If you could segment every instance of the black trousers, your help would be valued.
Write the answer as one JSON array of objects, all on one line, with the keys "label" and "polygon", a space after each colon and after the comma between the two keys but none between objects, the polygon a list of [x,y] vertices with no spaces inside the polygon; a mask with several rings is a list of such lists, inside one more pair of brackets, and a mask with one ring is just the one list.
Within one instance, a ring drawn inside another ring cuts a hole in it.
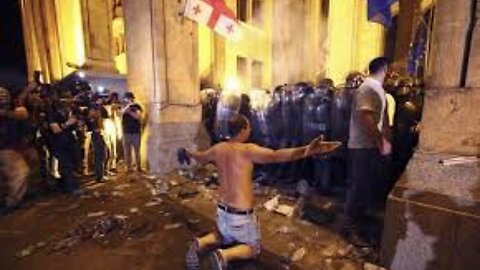
[{"label": "black trousers", "polygon": [[105,174],[106,156],[106,146],[105,141],[102,134],[99,132],[96,131],[92,132],[92,140],[94,155],[94,166],[95,176],[97,181],[101,181]]},{"label": "black trousers", "polygon": [[62,178],[60,185],[67,192],[73,192],[77,191],[80,187],[79,182],[77,178],[74,173],[74,172],[78,165],[78,158],[72,146],[70,145],[57,145],[59,146],[54,146],[54,150],[53,155],[58,159],[59,171]]},{"label": "black trousers", "polygon": [[345,218],[344,229],[348,231],[352,231],[358,228],[359,219],[364,215],[366,209],[372,206],[374,194],[374,188],[379,186],[383,168],[382,156],[377,148],[372,148],[370,149],[349,149],[349,162],[348,167],[347,190],[345,213]]}]

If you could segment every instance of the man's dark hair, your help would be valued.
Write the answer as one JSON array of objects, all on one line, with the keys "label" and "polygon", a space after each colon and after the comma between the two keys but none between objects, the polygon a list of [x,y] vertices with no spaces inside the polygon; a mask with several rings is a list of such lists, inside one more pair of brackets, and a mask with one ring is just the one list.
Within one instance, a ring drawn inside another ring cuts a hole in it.
[{"label": "man's dark hair", "polygon": [[375,74],[377,73],[384,68],[385,68],[389,65],[389,61],[387,58],[383,57],[379,57],[372,60],[369,65],[369,73],[371,74]]},{"label": "man's dark hair", "polygon": [[135,98],[135,97],[133,93],[134,92],[126,92],[124,95],[125,98],[134,100]]},{"label": "man's dark hair", "polygon": [[237,114],[233,116],[228,120],[227,128],[228,126],[228,133],[230,134],[230,138],[232,138],[236,136],[244,129],[248,126],[248,119],[244,116],[240,114]]}]

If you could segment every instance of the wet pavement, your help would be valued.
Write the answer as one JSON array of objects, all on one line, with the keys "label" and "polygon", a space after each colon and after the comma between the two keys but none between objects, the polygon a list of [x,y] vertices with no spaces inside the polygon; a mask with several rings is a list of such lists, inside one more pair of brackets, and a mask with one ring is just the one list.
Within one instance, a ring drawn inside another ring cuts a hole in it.
[{"label": "wet pavement", "polygon": [[[192,237],[204,234],[214,229],[214,220],[216,189],[212,176],[215,170],[209,167],[172,173],[161,177],[153,176],[120,174],[107,182],[100,184],[84,178],[85,193],[79,199],[57,193],[49,193],[27,201],[25,207],[5,217],[0,217],[0,269],[185,269],[184,258],[188,242]],[[347,245],[331,226],[320,226],[299,218],[290,218],[264,208],[263,203],[280,194],[279,203],[289,206],[295,206],[296,198],[287,192],[280,192],[276,189],[257,186],[256,191],[256,212],[259,218],[262,237],[262,252],[259,260],[232,265],[229,269],[322,269],[331,270],[364,269],[366,259],[375,262],[375,253],[371,250],[358,250]],[[210,269],[204,261],[202,269]]]}]

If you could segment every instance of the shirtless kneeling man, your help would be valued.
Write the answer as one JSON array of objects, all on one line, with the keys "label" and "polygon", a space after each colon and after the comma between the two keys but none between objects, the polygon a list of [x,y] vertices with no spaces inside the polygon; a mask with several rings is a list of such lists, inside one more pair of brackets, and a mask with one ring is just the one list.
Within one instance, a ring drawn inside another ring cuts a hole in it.
[{"label": "shirtless kneeling man", "polygon": [[228,129],[232,136],[228,141],[219,143],[204,151],[185,150],[188,156],[200,162],[212,162],[216,164],[220,178],[219,199],[217,209],[217,231],[200,238],[193,239],[186,256],[186,265],[188,270],[199,269],[199,259],[198,254],[217,248],[222,245],[235,245],[231,248],[214,250],[210,258],[213,265],[216,269],[226,269],[228,262],[239,259],[249,259],[254,258],[260,253],[260,235],[254,211],[254,200],[252,178],[253,164],[263,164],[293,161],[314,155],[329,152],[335,149],[336,145],[321,142],[320,139],[316,139],[306,146],[294,148],[275,150],[261,147],[255,144],[246,143],[250,135],[251,129],[249,122],[244,116],[236,115],[228,123]]}]

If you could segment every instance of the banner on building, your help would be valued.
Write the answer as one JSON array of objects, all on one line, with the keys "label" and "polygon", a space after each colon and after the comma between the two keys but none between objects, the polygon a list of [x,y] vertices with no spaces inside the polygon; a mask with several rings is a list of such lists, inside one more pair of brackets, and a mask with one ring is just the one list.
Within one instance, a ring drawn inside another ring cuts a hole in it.
[{"label": "banner on building", "polygon": [[368,0],[368,20],[374,22],[379,23],[387,27],[390,27],[392,23],[392,18],[391,7],[394,3],[398,1],[399,0]]},{"label": "banner on building", "polygon": [[185,9],[184,16],[200,24],[206,25],[211,28],[211,29],[225,38],[234,40],[238,38],[240,33],[240,26],[237,20],[235,13],[227,7],[224,1],[220,0],[188,0]]}]

